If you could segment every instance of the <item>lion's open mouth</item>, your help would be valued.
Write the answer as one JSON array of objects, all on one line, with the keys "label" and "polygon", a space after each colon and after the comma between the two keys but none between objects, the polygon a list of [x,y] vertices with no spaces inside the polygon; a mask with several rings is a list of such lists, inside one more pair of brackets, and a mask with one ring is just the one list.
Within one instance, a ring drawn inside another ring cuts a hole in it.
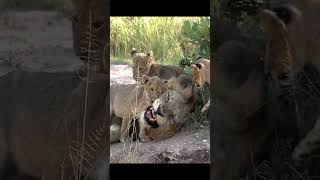
[{"label": "lion's open mouth", "polygon": [[145,118],[147,118],[151,121],[156,121],[155,112],[153,106],[150,106],[150,107],[146,109],[145,113],[144,117],[145,115]]},{"label": "lion's open mouth", "polygon": [[159,126],[156,120],[155,112],[153,106],[151,106],[147,108],[144,114],[144,118],[149,125],[153,128],[155,128],[159,127]]}]

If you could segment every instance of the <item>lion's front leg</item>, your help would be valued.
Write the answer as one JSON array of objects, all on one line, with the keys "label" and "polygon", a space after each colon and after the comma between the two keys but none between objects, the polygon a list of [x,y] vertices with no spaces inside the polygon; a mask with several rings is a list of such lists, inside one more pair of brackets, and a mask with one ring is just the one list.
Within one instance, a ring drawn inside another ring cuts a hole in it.
[{"label": "lion's front leg", "polygon": [[123,118],[121,127],[120,136],[120,140],[122,143],[130,140],[129,135],[130,124],[129,120],[130,122],[129,118]]},{"label": "lion's front leg", "polygon": [[117,124],[112,124],[110,127],[110,143],[113,143],[119,141],[120,137],[120,126]]},{"label": "lion's front leg", "polygon": [[204,106],[201,111],[203,113],[204,113],[209,110],[210,106],[210,98],[208,101]]}]

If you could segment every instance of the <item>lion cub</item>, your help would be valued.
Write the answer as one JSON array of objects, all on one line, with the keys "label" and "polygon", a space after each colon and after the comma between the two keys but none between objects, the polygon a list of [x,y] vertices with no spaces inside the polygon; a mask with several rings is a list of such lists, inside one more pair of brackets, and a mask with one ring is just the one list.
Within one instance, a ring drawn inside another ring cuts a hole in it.
[{"label": "lion cub", "polygon": [[194,92],[194,88],[193,81],[191,76],[184,74],[182,74],[177,77],[173,77],[168,80],[166,84],[167,88],[167,89],[176,91],[181,95],[188,107],[190,113],[191,112],[192,112],[194,108],[195,99]]},{"label": "lion cub", "polygon": [[151,51],[146,54],[144,53],[139,53],[136,49],[132,48],[131,55],[133,63],[133,76],[136,81],[140,81],[140,77],[142,77],[142,75],[155,76],[159,76],[160,79],[164,79],[168,80],[172,77],[177,77],[181,74],[183,74],[186,72],[181,68],[176,66],[168,65],[154,64],[153,61],[152,53]]},{"label": "lion cub", "polygon": [[[131,121],[137,118],[139,113],[146,109],[148,105],[151,105],[153,101],[159,97],[166,89],[165,82],[156,76],[151,77],[144,75],[142,78],[142,85],[138,86],[134,84],[114,84],[110,86],[110,116],[115,117],[122,118],[122,121],[120,129],[120,141],[123,142],[127,141],[130,137],[129,132]],[[118,129],[116,125],[110,125],[110,140],[114,141],[118,139],[112,135],[118,136],[116,131]]]},{"label": "lion cub", "polygon": [[[203,59],[201,58],[197,60],[196,63],[191,65],[193,80],[195,84],[199,87],[202,87],[205,82],[208,82],[210,85],[210,60],[206,59]],[[201,111],[203,113],[207,111],[209,109],[210,105],[210,98],[207,103],[204,106]]]}]

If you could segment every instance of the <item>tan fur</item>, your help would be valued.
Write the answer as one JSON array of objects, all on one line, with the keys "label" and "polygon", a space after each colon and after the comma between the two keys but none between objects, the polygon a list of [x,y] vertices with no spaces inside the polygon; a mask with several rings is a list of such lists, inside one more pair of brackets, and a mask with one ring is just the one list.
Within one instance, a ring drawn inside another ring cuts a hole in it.
[{"label": "tan fur", "polygon": [[[285,11],[279,13],[269,10],[262,10],[262,20],[266,38],[266,52],[264,64],[249,58],[240,58],[248,51],[242,45],[234,43],[232,48],[220,47],[227,50],[222,57],[218,50],[218,55],[214,65],[214,91],[216,96],[214,118],[211,132],[214,132],[214,144],[211,152],[214,163],[211,167],[211,178],[221,180],[240,179],[246,176],[250,179],[254,179],[253,174],[254,167],[252,156],[256,164],[264,160],[280,160],[279,149],[274,152],[273,146],[283,136],[300,142],[295,148],[292,155],[294,161],[305,160],[311,161],[310,165],[319,163],[319,159],[313,157],[319,148],[320,136],[319,129],[320,104],[311,93],[319,90],[319,46],[319,37],[320,27],[319,23],[314,23],[319,17],[320,2],[311,0],[295,0],[283,7]],[[281,167],[272,167],[276,179],[282,179],[287,175],[282,173]],[[319,175],[319,167],[313,166],[306,171],[310,172],[309,177]],[[307,92],[295,91],[294,98],[287,89],[304,89],[309,86],[313,86]],[[286,17],[280,17],[289,13],[289,22],[285,21]],[[304,104],[312,104],[305,107]]]},{"label": "tan fur", "polygon": [[[73,170],[79,173],[79,165],[73,166],[72,159],[76,163],[80,162],[79,150],[81,149],[82,136],[86,87],[86,83],[81,81],[72,73],[53,73],[16,71],[0,77],[0,98],[7,102],[0,101],[0,179],[3,179],[7,172],[8,165],[13,164],[17,166],[22,173],[38,178],[42,178],[47,180],[68,179],[73,179]],[[107,137],[108,133],[108,118],[106,97],[107,93],[107,77],[95,80],[95,82],[89,84],[88,90],[87,113],[84,138],[84,150],[82,170],[82,177],[86,176],[89,171],[97,160],[101,158],[108,163],[108,156],[100,156],[109,149],[109,145]]]},{"label": "tan fur", "polygon": [[[110,115],[114,115],[118,117],[122,118],[121,130],[120,137],[120,141],[123,142],[129,140],[129,134],[130,122],[136,118],[141,111],[142,111],[156,99],[165,91],[165,85],[163,81],[158,78],[160,77],[155,76],[151,77],[147,76],[142,77],[143,86],[137,86],[133,84],[115,84],[110,86]],[[118,139],[113,137],[109,137],[112,139]],[[112,130],[115,134],[118,132]]]},{"label": "tan fur", "polygon": [[[196,63],[191,65],[193,80],[195,84],[199,87],[202,87],[205,82],[208,82],[210,85],[210,60],[204,59],[200,59],[195,62]],[[207,111],[210,107],[210,98],[207,103],[204,106],[201,111],[203,112]],[[196,66],[198,65],[199,67]]]},{"label": "tan fur", "polygon": [[[275,12],[269,10],[265,10],[261,13],[264,21],[265,31],[269,40],[267,45],[266,59],[270,61],[273,57],[269,54],[276,54],[275,66],[277,67],[273,73],[273,76],[278,76],[282,74],[287,75],[287,81],[294,80],[296,74],[306,65],[311,65],[320,70],[320,53],[319,49],[320,45],[319,37],[320,27],[319,23],[315,23],[315,19],[319,19],[320,2],[311,0],[291,0],[286,6],[291,16],[291,20],[288,25],[280,19]],[[297,162],[307,160],[311,160],[312,155],[320,146],[318,145],[320,141],[320,129],[319,116],[318,120],[314,123],[314,127],[306,133],[308,124],[314,122],[310,119],[304,119],[303,123],[299,125],[300,130],[305,136],[296,147],[292,155],[293,159]],[[287,59],[291,61],[286,62]]]},{"label": "tan fur", "polygon": [[164,116],[156,115],[156,119],[159,125],[159,128],[153,128],[148,125],[145,120],[143,115],[144,113],[143,111],[140,115],[139,122],[140,130],[139,137],[142,142],[153,140],[162,140],[172,136],[172,135],[178,131],[181,126],[186,120],[187,116],[189,112],[189,108],[184,99],[177,91],[172,90],[168,90],[160,96],[159,99],[155,100],[153,104],[155,111],[160,111]]},{"label": "tan fur", "polygon": [[[108,28],[109,23],[110,7],[110,0],[72,0],[73,8],[72,15],[73,45],[74,50],[84,63],[84,69],[88,59],[88,52],[89,42],[88,37],[91,37],[90,42],[91,49],[90,56],[90,64],[91,68],[95,71],[107,73],[109,69],[106,67],[109,60],[104,58],[109,51],[109,46],[107,42]],[[87,34],[91,31],[91,35]],[[91,13],[91,21],[90,18],[90,11]],[[108,48],[105,48],[106,45]],[[107,51],[106,53],[103,51]]]},{"label": "tan fur", "polygon": [[142,77],[142,75],[155,76],[159,76],[160,79],[169,79],[172,77],[177,77],[181,74],[185,73],[183,69],[179,67],[170,65],[165,65],[155,64],[153,59],[152,52],[148,52],[147,54],[143,53],[140,53],[136,50],[134,48],[131,52],[132,59],[133,65],[133,76],[135,80],[139,81],[140,77]]},{"label": "tan fur", "polygon": [[172,77],[171,80],[170,78],[166,84],[167,88],[171,90],[177,91],[183,98],[188,107],[190,113],[192,110],[193,112],[195,100],[194,93],[194,88],[192,78],[191,76],[184,74],[182,74],[177,77]]}]

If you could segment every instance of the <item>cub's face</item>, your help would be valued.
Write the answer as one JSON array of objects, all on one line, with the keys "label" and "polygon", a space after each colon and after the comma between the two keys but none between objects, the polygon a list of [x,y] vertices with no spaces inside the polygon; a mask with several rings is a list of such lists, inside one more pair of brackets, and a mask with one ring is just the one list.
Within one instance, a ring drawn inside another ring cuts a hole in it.
[{"label": "cub's face", "polygon": [[205,67],[202,63],[195,63],[197,64],[193,64],[191,65],[193,81],[198,87],[202,87],[205,82],[206,78],[204,77],[206,76]]},{"label": "cub's face", "polygon": [[319,59],[320,55],[319,47],[320,47],[319,35],[320,27],[319,23],[314,23],[320,16],[319,14],[320,2],[309,0],[305,1],[301,0],[291,0],[289,4],[280,5],[270,10],[263,10],[261,14],[266,39],[267,39],[265,60],[266,64],[265,70],[268,70],[274,79],[279,79],[280,82],[287,84],[289,81],[294,80],[295,76],[303,69],[306,64],[310,64],[315,66],[320,70],[320,63]]},{"label": "cub's face", "polygon": [[153,76],[151,77],[144,75],[142,77],[142,83],[144,86],[145,96],[146,94],[149,103],[152,104],[154,100],[155,100],[160,97],[160,95],[164,93],[166,89],[166,82],[165,80],[161,80],[158,76]]},{"label": "cub's face", "polygon": [[187,99],[193,96],[193,80],[190,75],[182,74],[178,77],[173,77],[168,80],[166,84],[167,88],[168,89],[176,91],[181,94],[183,98]]},{"label": "cub's face", "polygon": [[88,34],[91,30],[91,40],[90,38],[92,52],[97,52],[90,55],[93,59],[93,60],[98,59],[102,59],[104,54],[104,49],[107,43],[107,34],[108,36],[107,30],[109,7],[109,0],[72,0],[73,5],[72,18],[73,42],[73,47],[76,54],[82,58],[87,57],[88,53],[89,42],[88,38],[89,36]]},{"label": "cub's face", "polygon": [[136,81],[140,81],[140,80],[142,76],[143,75],[147,74],[152,63],[152,53],[150,52],[146,54],[144,53],[138,53],[134,48],[131,52],[131,54],[133,65],[133,77]]}]

